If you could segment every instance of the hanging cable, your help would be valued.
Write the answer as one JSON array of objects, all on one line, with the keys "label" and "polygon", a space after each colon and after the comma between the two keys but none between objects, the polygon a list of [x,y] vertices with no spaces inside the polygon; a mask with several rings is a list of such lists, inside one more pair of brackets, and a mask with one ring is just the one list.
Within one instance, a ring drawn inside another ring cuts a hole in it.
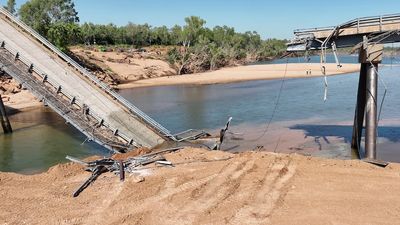
[{"label": "hanging cable", "polygon": [[273,111],[271,116],[267,122],[264,130],[263,131],[257,138],[249,140],[245,140],[248,142],[252,142],[260,140],[261,138],[265,136],[268,131],[271,124],[274,118],[278,108],[280,101],[283,89],[286,79],[288,67],[289,62],[289,58],[287,58],[284,72],[283,76],[281,80],[281,83],[277,98],[276,102],[275,103]]},{"label": "hanging cable", "polygon": [[[379,108],[378,119],[378,124],[376,125],[379,125],[380,120],[384,102],[385,102],[386,97],[388,88],[385,81],[383,80],[375,66],[374,66],[372,62],[370,62],[370,63],[374,70],[377,75],[378,78],[381,83],[383,84],[384,88],[384,93],[382,97],[381,103]],[[376,99],[373,100],[376,101]],[[377,102],[374,103],[377,104]]]},{"label": "hanging cable", "polygon": [[323,65],[321,65],[321,69],[324,79],[324,101],[325,103],[327,99],[328,89],[328,82],[326,72],[326,67]]}]

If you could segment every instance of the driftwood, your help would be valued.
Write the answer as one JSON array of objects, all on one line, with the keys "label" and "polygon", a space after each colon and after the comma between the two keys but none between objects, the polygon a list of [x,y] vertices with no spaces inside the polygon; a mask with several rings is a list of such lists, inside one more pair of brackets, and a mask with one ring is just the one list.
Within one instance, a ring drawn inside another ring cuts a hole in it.
[{"label": "driftwood", "polygon": [[171,162],[165,160],[165,158],[161,155],[163,154],[179,150],[184,147],[179,147],[177,148],[173,148],[161,150],[153,153],[142,155],[143,156],[132,157],[125,160],[115,160],[111,158],[106,158],[88,162],[85,162],[79,159],[70,156],[66,156],[66,159],[79,164],[86,166],[85,170],[90,172],[93,174],[73,193],[73,197],[76,197],[90,185],[102,174],[106,172],[112,172],[119,175],[121,181],[125,181],[125,172],[133,173],[140,167],[154,163],[165,166],[173,166]]}]

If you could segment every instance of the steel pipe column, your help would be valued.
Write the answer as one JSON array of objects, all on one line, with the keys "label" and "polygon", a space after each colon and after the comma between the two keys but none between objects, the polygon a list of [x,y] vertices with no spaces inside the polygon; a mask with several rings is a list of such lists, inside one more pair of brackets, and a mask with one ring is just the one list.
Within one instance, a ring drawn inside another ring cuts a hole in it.
[{"label": "steel pipe column", "polygon": [[[364,157],[368,159],[376,159],[377,154],[376,150],[377,138],[377,123],[378,115],[377,110],[378,76],[378,64],[382,61],[383,51],[383,45],[379,44],[369,44],[367,37],[364,37],[364,42],[360,49],[359,56],[359,62],[361,63],[360,76],[357,99],[357,103],[354,122],[352,143],[352,147],[358,150],[359,156],[360,158]],[[365,154],[362,154],[360,147],[364,118],[365,113]]]},{"label": "steel pipe column", "polygon": [[365,144],[365,157],[369,159],[376,159],[376,155],[377,129],[377,103],[378,81],[378,76],[377,72],[378,68],[378,63],[372,63],[367,66],[366,77],[366,121]]}]

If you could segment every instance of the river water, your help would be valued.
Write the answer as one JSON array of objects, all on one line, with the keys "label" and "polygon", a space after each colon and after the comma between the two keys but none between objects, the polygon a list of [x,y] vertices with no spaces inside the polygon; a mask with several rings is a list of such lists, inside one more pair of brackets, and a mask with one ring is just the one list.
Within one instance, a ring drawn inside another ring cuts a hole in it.
[{"label": "river water", "polygon": [[[271,80],[200,86],[190,85],[178,86],[151,87],[122,90],[121,94],[171,131],[177,132],[192,128],[205,130],[216,135],[219,129],[223,127],[229,116],[233,117],[231,130],[222,149],[230,151],[241,151],[251,149],[262,149],[279,152],[293,152],[333,158],[353,158],[349,145],[351,139],[352,125],[358,81],[358,73],[328,77],[328,100],[323,102],[323,78],[312,78],[281,80]],[[11,136],[0,133],[0,171],[10,171],[24,173],[32,173],[44,170],[53,165],[65,161],[65,155],[84,157],[95,154],[109,154],[105,149],[93,143],[85,143],[85,137],[76,130],[65,123],[63,119],[49,109],[42,108],[37,110],[15,114],[10,117],[15,131]],[[400,72],[397,59],[388,58],[384,61],[387,65],[380,68],[380,76],[387,86],[388,90],[382,110],[379,132],[378,150],[380,159],[391,161],[400,162],[399,142],[400,132]],[[356,63],[358,58],[354,56],[340,56],[342,63]],[[381,100],[385,87],[380,81],[379,93]],[[303,58],[291,58],[289,62],[304,62]],[[286,63],[286,59],[273,61],[273,63]],[[310,62],[317,62],[320,58],[313,56]]]}]

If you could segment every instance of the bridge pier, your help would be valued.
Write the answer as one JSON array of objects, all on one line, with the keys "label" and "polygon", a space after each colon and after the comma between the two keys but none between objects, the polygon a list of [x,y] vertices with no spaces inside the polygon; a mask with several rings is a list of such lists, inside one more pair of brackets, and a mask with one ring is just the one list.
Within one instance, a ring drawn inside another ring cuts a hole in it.
[{"label": "bridge pier", "polygon": [[367,74],[366,72],[367,80],[367,90],[366,113],[366,128],[365,137],[366,135],[365,142],[365,157],[369,159],[376,159],[376,155],[377,129],[377,105],[378,73],[377,75],[378,64],[373,63],[367,67]]},{"label": "bridge pier", "polygon": [[0,94],[0,122],[2,126],[3,130],[5,134],[12,133],[12,128],[6,113],[5,107],[2,98]]},{"label": "bridge pier", "polygon": [[[376,159],[377,154],[376,150],[377,136],[377,123],[378,115],[377,111],[378,81],[378,64],[382,61],[383,45],[378,44],[374,45],[368,45],[360,49],[359,61],[361,64],[359,84],[357,98],[357,102],[354,120],[352,143],[351,146],[359,152],[359,158]],[[365,155],[361,153],[360,145],[364,120],[364,113],[365,115]]]}]

